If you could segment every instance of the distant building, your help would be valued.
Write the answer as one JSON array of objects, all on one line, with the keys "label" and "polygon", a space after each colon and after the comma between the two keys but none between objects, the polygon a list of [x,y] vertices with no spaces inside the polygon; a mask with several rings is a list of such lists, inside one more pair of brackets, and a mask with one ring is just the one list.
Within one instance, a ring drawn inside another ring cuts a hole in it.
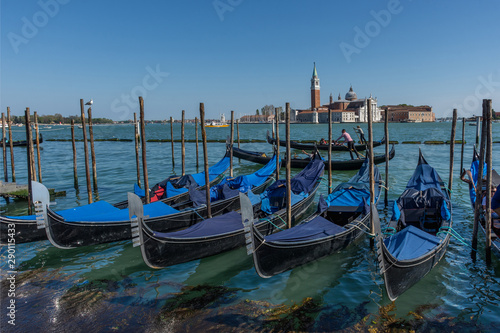
[{"label": "distant building", "polygon": [[274,119],[274,115],[247,115],[240,117],[239,120],[240,123],[265,123],[272,122]]},{"label": "distant building", "polygon": [[388,105],[382,107],[383,111],[382,114],[385,118],[385,112],[388,112],[388,120],[391,122],[435,122],[435,114],[432,110],[432,107],[426,105],[420,106],[396,105]]},{"label": "distant building", "polygon": [[353,90],[351,85],[343,100],[339,94],[337,101],[334,102],[331,94],[329,104],[321,105],[320,98],[320,82],[315,64],[314,65],[311,81],[311,108],[303,110],[296,110],[295,115],[295,122],[322,123],[328,123],[328,109],[330,108],[332,112],[332,122],[368,122],[368,117],[367,113],[368,109],[368,101],[371,101],[372,118],[375,123],[381,120],[381,111],[377,106],[377,99],[371,97],[367,99],[358,99],[356,94]]}]

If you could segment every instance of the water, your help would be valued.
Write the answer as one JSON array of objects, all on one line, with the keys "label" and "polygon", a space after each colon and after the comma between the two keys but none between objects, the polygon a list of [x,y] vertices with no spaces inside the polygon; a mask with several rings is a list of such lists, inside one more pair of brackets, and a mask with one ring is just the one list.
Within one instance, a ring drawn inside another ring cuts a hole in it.
[{"label": "water", "polygon": [[[496,258],[489,268],[484,261],[484,242],[480,233],[478,261],[473,264],[468,246],[453,239],[444,258],[429,274],[392,304],[388,299],[368,239],[363,239],[341,252],[269,279],[261,279],[254,270],[252,259],[241,249],[159,270],[152,270],[144,264],[139,250],[126,241],[68,250],[56,249],[47,241],[18,245],[16,249],[16,326],[9,326],[6,307],[9,300],[3,290],[0,321],[2,331],[98,331],[221,331],[302,330],[315,331],[385,329],[420,330],[497,331],[500,327],[500,264]],[[400,144],[404,141],[450,140],[451,123],[428,124],[390,124],[390,139],[398,141],[395,158],[390,162],[389,187],[389,201],[396,199],[403,190],[416,165],[420,147],[430,165],[435,167],[443,179],[447,181],[449,166],[449,145]],[[77,142],[78,156],[79,192],[73,189],[72,142],[48,141],[70,139],[70,127],[55,126],[42,132],[45,140],[41,153],[44,184],[59,191],[65,190],[68,195],[56,199],[58,210],[85,204],[87,199],[82,142]],[[98,177],[98,194],[94,193],[95,198],[115,202],[125,199],[127,191],[132,191],[136,176],[134,143],[97,141],[95,145]],[[470,243],[473,217],[468,198],[468,187],[459,180],[460,144],[455,149],[455,167],[452,196],[454,228]],[[175,143],[175,169],[171,165],[171,144],[152,142],[147,145],[148,168],[150,184],[160,181],[174,172],[181,173],[181,144]],[[121,138],[133,139],[133,125],[103,125],[94,127],[95,139]],[[327,125],[291,125],[291,138],[298,140],[327,138]],[[240,125],[240,139],[264,139],[270,125]],[[26,149],[15,148],[16,173],[19,183],[26,183]],[[170,139],[170,125],[153,124],[146,127],[147,139]],[[15,201],[8,204],[0,198],[2,214],[17,215],[26,214],[26,202]],[[466,126],[465,167],[470,165],[476,127]],[[195,143],[186,143],[186,173],[196,172]],[[224,153],[224,143],[208,143],[210,165],[216,163]],[[235,159],[235,175],[256,171],[261,166]],[[208,139],[225,139],[229,133],[229,128],[208,128]],[[272,149],[268,143],[244,143],[241,148],[271,153]],[[336,171],[333,175],[333,184],[348,180],[356,171]],[[6,287],[7,252],[4,246],[0,259],[2,266],[2,287]],[[383,124],[374,124],[375,140],[383,137]],[[350,131],[352,125],[334,124],[334,140],[343,127]],[[383,224],[389,216],[390,212],[380,204],[379,209]],[[188,124],[186,128],[187,139],[194,139],[194,125]],[[500,141],[500,125],[494,124],[494,141]],[[15,128],[14,140],[23,138],[24,128]],[[174,124],[174,139],[180,139],[180,125]],[[493,166],[499,168],[500,157],[493,153]],[[334,153],[334,158],[348,158],[348,153]],[[457,139],[461,138],[461,123],[457,131]],[[327,193],[324,183],[318,193]],[[200,143],[200,164],[204,160]],[[380,170],[383,175],[386,167],[382,164]],[[378,147],[376,152],[383,152],[384,147]],[[81,137],[81,129],[76,129],[77,135]],[[493,152],[500,146],[494,143]],[[284,139],[284,126],[280,135]]]}]

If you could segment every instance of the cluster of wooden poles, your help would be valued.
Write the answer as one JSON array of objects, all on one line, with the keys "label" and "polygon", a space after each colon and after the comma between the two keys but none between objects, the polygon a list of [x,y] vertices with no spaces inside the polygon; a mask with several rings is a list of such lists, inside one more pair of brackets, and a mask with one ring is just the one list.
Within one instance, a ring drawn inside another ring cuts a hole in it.
[{"label": "cluster of wooden poles", "polygon": [[[492,224],[491,213],[491,202],[492,170],[492,99],[484,99],[482,105],[482,115],[481,138],[479,148],[479,167],[477,179],[477,184],[475,188],[476,192],[476,197],[474,213],[474,220],[472,246],[471,256],[474,261],[476,259],[477,245],[477,236],[480,217],[482,192],[484,179],[483,169],[483,165],[485,162],[487,167],[486,180],[486,209],[484,213],[486,241],[485,247],[486,253],[486,260],[487,264],[491,264],[491,228]],[[479,143],[477,139],[475,143]]]},{"label": "cluster of wooden poles", "polygon": [[[486,224],[486,253],[487,261],[491,262],[491,213],[492,149],[492,115],[491,100],[483,100],[483,118],[480,145],[480,165],[487,164],[486,187],[486,194],[487,200],[485,216]],[[137,184],[141,185],[139,150],[142,150],[142,164],[146,203],[150,203],[148,174],[147,170],[144,107],[144,101],[141,95],[139,99],[140,119],[138,123],[134,112],[136,161],[137,173]],[[27,151],[28,180],[37,181],[32,134],[30,119],[30,109],[26,107],[25,116]],[[88,202],[93,203],[92,194],[84,104],[83,99],[80,99],[81,118],[83,134]],[[371,103],[368,103],[368,151],[370,163],[370,205],[374,204],[374,187],[373,143],[373,137]],[[199,109],[204,158],[205,183],[209,184],[207,145],[204,104],[200,103]],[[385,146],[385,182],[384,205],[388,207],[389,144],[388,117],[386,113],[384,124]],[[10,114],[10,108],[7,106],[7,122],[2,112],[2,138],[5,143],[6,128],[8,128],[10,148],[12,175],[12,181],[16,182],[15,173]],[[94,191],[97,194],[97,175],[92,124],[92,109],[88,107],[88,117]],[[451,191],[453,179],[453,163],[457,117],[457,110],[454,108],[450,146],[450,170],[448,186],[451,195]],[[475,260],[477,248],[477,233],[481,200],[476,200],[472,248],[472,256]],[[286,141],[286,156],[291,156],[290,137],[290,104],[286,103],[285,117]],[[73,155],[74,185],[78,189],[77,160],[74,124],[72,119],[71,127]],[[185,111],[182,109],[181,134],[182,175],[185,175]],[[42,181],[38,123],[36,111],[34,117],[36,138],[38,169],[38,181]],[[275,114],[276,152],[279,157],[279,126],[280,120],[279,109],[275,108]],[[290,228],[292,219],[291,212],[291,195],[290,186],[287,186],[287,223]],[[329,148],[327,161],[331,161],[332,129],[331,109],[328,115],[329,128],[328,133]],[[483,185],[483,169],[479,167],[478,183],[476,189],[478,198],[480,198]],[[7,158],[6,145],[3,143],[4,179],[8,183]],[[196,167],[199,167],[198,128],[198,117],[195,121],[196,140]],[[230,134],[230,146],[234,145],[234,111],[231,111]],[[464,149],[465,118],[463,118],[462,129],[461,170],[463,169]],[[286,158],[286,183],[291,182],[291,158]],[[172,155],[172,165],[175,169],[173,130],[173,118],[170,116]],[[328,162],[328,193],[332,192],[332,175],[331,164]],[[210,193],[208,185],[206,189],[208,216],[211,218]],[[28,181],[28,206],[31,214],[31,181]],[[230,177],[233,177],[233,161],[231,148],[230,163]],[[240,145],[239,122],[236,121],[238,149]],[[277,180],[279,177],[279,159],[277,159],[276,172]],[[479,119],[478,126],[476,143],[479,143]],[[372,235],[374,226],[372,222]]]},{"label": "cluster of wooden poles", "polygon": [[[27,152],[27,161],[28,179],[31,180],[42,182],[41,154],[40,153],[40,137],[37,112],[34,112],[34,116],[35,138],[37,154],[36,155],[37,165],[35,165],[35,158],[32,129],[30,115],[30,109],[26,107],[25,114],[26,142]],[[16,183],[16,178],[14,156],[12,133],[12,124],[10,114],[10,107],[7,107],[7,120],[4,113],[1,114],[2,128],[2,142],[4,174],[4,181],[8,183],[9,179],[8,174],[7,159],[6,128],[8,128],[11,171],[12,177],[12,182]],[[31,185],[28,181],[28,193],[31,193]],[[37,177],[37,167],[38,169],[38,180]],[[29,209],[31,212],[31,204]]]}]

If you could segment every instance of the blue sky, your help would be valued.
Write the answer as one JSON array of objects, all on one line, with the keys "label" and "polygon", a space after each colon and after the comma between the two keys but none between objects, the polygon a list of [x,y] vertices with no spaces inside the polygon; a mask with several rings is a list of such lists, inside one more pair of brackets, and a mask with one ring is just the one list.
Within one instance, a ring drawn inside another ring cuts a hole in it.
[{"label": "blue sky", "polygon": [[314,61],[321,81],[321,102],[326,103],[330,94],[344,96],[351,84],[359,97],[377,96],[380,105],[402,103],[432,106],[438,117],[451,115],[452,108],[458,108],[460,116],[480,113],[481,98],[492,98],[494,109],[500,98],[499,26],[500,3],[496,1],[432,1],[428,0],[338,1],[187,0],[183,1],[1,0],[1,112],[9,105],[13,114],[22,115],[26,106],[41,114],[61,113],[65,116],[79,114],[79,99],[94,99],[93,116],[115,119],[131,119],[138,110],[137,95],[144,95],[146,119],[179,119],[183,109],[188,119],[199,115],[199,103],[204,101],[207,118],[214,118],[224,112],[228,118],[231,109],[238,115],[251,114],[268,103],[280,107],[288,101],[294,109],[310,107],[310,80]]}]

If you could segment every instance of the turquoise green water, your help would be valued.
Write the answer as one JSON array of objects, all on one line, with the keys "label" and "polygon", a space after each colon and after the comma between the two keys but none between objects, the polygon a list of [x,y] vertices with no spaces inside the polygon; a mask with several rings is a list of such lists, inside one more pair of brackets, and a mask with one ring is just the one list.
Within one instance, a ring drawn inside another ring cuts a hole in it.
[{"label": "turquoise green water", "polygon": [[[46,241],[16,246],[16,262],[18,273],[16,296],[17,308],[16,327],[19,332],[35,329],[39,331],[91,329],[95,331],[188,331],[211,330],[218,331],[270,329],[279,323],[266,309],[295,303],[304,305],[291,316],[298,318],[292,328],[313,331],[326,331],[382,325],[392,321],[396,327],[404,328],[411,318],[416,329],[450,329],[495,331],[500,326],[500,264],[496,258],[490,268],[484,262],[484,240],[480,239],[480,251],[476,264],[471,261],[469,247],[453,239],[444,258],[426,277],[400,297],[391,309],[368,239],[363,239],[344,251],[269,279],[261,279],[255,272],[251,258],[241,249],[159,270],[150,269],[143,263],[139,248],[133,248],[128,241],[64,251],[53,247]],[[420,147],[427,160],[447,182],[449,172],[449,145],[400,144],[404,141],[450,140],[451,123],[427,124],[390,124],[390,140],[397,140],[395,159],[390,161],[389,180],[389,201],[396,199],[403,190],[416,165]],[[45,140],[41,154],[44,185],[67,192],[66,197],[56,198],[57,210],[85,204],[87,199],[82,141],[77,143],[78,155],[79,192],[73,189],[72,142],[54,142],[47,139],[70,139],[70,127],[53,126],[42,132]],[[136,181],[134,142],[95,142],[98,183],[98,198],[112,202],[124,200]],[[473,213],[469,206],[468,187],[459,180],[460,144],[455,151],[452,203],[454,227],[467,241],[471,240]],[[181,143],[175,143],[175,170],[172,166],[171,143],[148,143],[147,150],[149,179],[152,184],[165,178],[173,172],[181,173]],[[94,126],[95,139],[133,138],[133,125]],[[327,136],[327,125],[291,125],[291,139],[319,139]],[[270,125],[240,125],[240,139],[264,139]],[[15,148],[17,182],[26,183],[26,149]],[[147,139],[170,139],[170,126],[156,124],[145,127]],[[26,205],[23,201],[7,203],[0,199],[2,214],[19,215],[26,213]],[[466,125],[465,168],[470,164],[476,127]],[[195,143],[186,143],[186,173],[197,172]],[[224,151],[224,143],[207,143],[209,164],[217,163]],[[253,172],[261,166],[235,159],[235,175]],[[229,134],[229,128],[207,128],[208,139],[225,139]],[[272,152],[271,146],[266,143],[241,144],[242,149]],[[333,184],[349,179],[356,171],[337,172],[333,174]],[[500,145],[493,144],[493,166],[499,169],[500,157],[496,152]],[[349,130],[353,127],[335,123],[333,137],[337,139],[342,128]],[[374,124],[374,137],[379,140],[383,135],[383,124]],[[186,125],[186,139],[195,139],[194,125]],[[494,141],[500,141],[500,124],[494,124]],[[383,224],[389,214],[381,203],[379,209]],[[6,315],[2,312],[2,330],[15,331],[5,322]],[[0,263],[6,270],[6,249],[2,248]],[[180,125],[174,124],[174,139],[180,139]],[[24,133],[22,128],[14,131],[14,139],[21,139]],[[349,158],[347,153],[334,153],[334,159]],[[390,309],[389,316],[379,315],[380,308]],[[408,312],[418,312],[424,319],[417,319]],[[182,296],[197,301],[192,303],[184,302]],[[461,139],[461,122],[457,132],[457,139]],[[302,301],[310,297],[314,306]],[[2,310],[7,299],[2,293]],[[203,161],[201,143],[199,161]],[[326,193],[326,186],[322,185],[320,192]],[[383,152],[384,147],[377,147],[376,152]],[[382,164],[380,168],[383,175],[386,167]],[[286,136],[282,126],[281,137]],[[81,128],[76,133],[81,137]]]}]

